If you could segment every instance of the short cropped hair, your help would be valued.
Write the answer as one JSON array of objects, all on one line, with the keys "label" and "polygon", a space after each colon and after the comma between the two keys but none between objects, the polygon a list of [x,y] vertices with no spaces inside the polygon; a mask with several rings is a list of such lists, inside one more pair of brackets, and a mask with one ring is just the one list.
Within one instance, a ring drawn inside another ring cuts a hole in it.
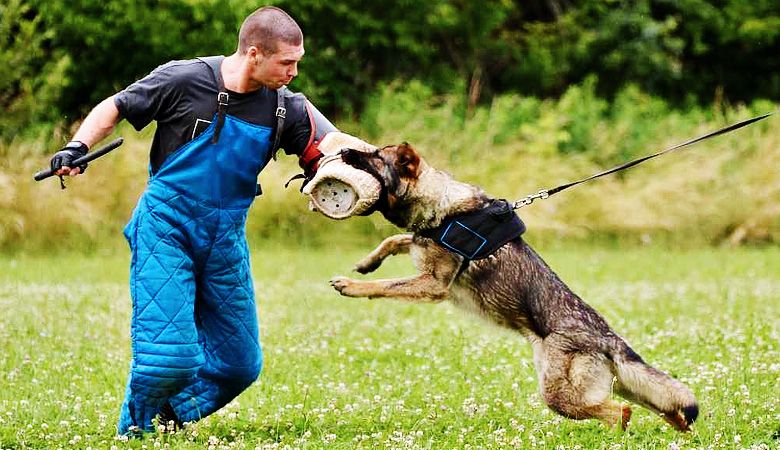
[{"label": "short cropped hair", "polygon": [[250,46],[255,46],[267,55],[277,53],[279,41],[291,45],[302,45],[303,35],[300,28],[293,18],[280,8],[271,6],[267,6],[258,9],[247,17],[242,24],[239,33],[239,39],[238,52],[243,55],[247,52]]}]

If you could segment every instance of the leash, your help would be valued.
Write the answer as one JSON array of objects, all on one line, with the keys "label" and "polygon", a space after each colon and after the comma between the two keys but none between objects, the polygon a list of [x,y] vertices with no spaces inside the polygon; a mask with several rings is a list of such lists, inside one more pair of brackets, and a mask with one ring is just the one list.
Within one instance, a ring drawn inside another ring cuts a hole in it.
[{"label": "leash", "polygon": [[632,167],[646,161],[673,151],[713,137],[733,131],[769,117],[773,112],[742,121],[676,145],[662,151],[627,162],[615,167],[580,180],[561,185],[551,189],[544,189],[535,194],[529,195],[513,203],[512,209],[518,209],[531,204],[537,199],[546,199],[555,194],[571,187]]}]

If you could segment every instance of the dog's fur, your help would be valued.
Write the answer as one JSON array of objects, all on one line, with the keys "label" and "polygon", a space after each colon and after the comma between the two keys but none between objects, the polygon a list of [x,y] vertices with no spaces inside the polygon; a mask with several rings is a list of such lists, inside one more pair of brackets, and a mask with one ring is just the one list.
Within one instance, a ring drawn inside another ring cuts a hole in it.
[{"label": "dog's fur", "polygon": [[549,407],[563,416],[574,419],[597,418],[611,426],[626,427],[631,415],[630,406],[614,401],[610,395],[614,392],[657,413],[678,430],[687,431],[698,414],[698,406],[692,393],[685,385],[645,363],[597,312],[570,290],[520,236],[507,243],[490,257],[472,262],[460,273],[462,257],[445,249],[434,241],[415,234],[439,225],[445,217],[481,209],[491,201],[480,188],[456,181],[450,176],[429,166],[411,146],[403,144],[368,152],[344,150],[341,158],[348,164],[371,173],[382,181],[384,192],[377,209],[390,221],[413,234],[401,234],[388,238],[356,265],[356,270],[363,274],[376,270],[387,256],[410,252],[419,274],[410,278],[363,281],[342,277],[333,278],[330,284],[343,295],[351,297],[390,297],[419,302],[439,302],[447,299],[500,325],[521,332],[532,343],[541,394]]}]

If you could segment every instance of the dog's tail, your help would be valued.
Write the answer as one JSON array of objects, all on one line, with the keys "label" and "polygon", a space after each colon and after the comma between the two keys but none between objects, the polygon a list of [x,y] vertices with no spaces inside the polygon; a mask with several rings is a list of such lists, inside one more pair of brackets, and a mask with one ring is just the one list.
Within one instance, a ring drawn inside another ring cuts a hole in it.
[{"label": "dog's tail", "polygon": [[617,393],[629,400],[633,401],[659,414],[669,423],[680,431],[688,431],[690,426],[696,419],[699,412],[698,405],[694,396],[687,386],[663,372],[649,365],[621,339],[620,351],[610,353],[614,364],[617,381]]}]

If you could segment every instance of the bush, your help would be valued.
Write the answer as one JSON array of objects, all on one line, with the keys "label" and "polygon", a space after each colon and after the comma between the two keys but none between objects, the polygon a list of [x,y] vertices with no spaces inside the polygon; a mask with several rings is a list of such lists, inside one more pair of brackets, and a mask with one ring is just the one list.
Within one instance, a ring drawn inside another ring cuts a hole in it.
[{"label": "bush", "polygon": [[[747,117],[775,109],[778,105],[764,101],[736,108],[724,107],[677,112],[663,101],[631,87],[618,93],[616,103],[606,104],[592,94],[593,82],[571,87],[558,102],[510,95],[496,97],[492,104],[467,113],[462,95],[438,95],[421,83],[385,86],[368,105],[364,121],[338,124],[343,129],[381,146],[408,140],[434,167],[451,172],[459,179],[480,185],[492,196],[512,200],[599,172],[631,157],[648,154]],[[629,242],[646,242],[654,239],[681,245],[761,243],[780,243],[780,186],[775,169],[780,166],[780,136],[776,131],[779,119],[774,117],[727,135],[718,137],[629,170],[581,186],[520,211],[535,241],[566,239],[616,239]],[[146,180],[147,154],[153,126],[138,135],[125,123],[117,131],[125,136],[125,146],[96,162],[88,174],[71,181],[67,191],[61,191],[55,179],[35,184],[30,175],[48,163],[48,158],[33,156],[52,149],[43,141],[23,141],[11,147],[0,144],[0,209],[0,249],[41,250],[59,249],[90,250],[124,247],[121,231]],[[252,241],[296,242],[302,245],[326,245],[338,234],[364,246],[397,231],[378,215],[335,222],[307,210],[307,201],[294,186],[285,190],[282,183],[299,170],[294,158],[282,158],[260,174],[265,191],[250,212],[247,230]],[[590,126],[577,128],[580,119]]]},{"label": "bush", "polygon": [[65,52],[47,51],[47,42],[51,40],[54,30],[48,28],[43,19],[28,2],[21,0],[10,0],[0,5],[0,59],[4,63],[0,65],[0,104],[3,108],[3,114],[0,118],[0,138],[8,138],[14,136],[19,130],[27,128],[29,134],[36,134],[42,130],[51,132],[51,125],[58,120],[56,112],[52,107],[66,89],[68,81],[66,71],[71,62]]},{"label": "bush", "polygon": [[[487,0],[481,2],[458,0],[371,2],[359,1],[281,0],[274,2],[293,14],[305,32],[307,55],[301,63],[301,76],[290,87],[304,92],[328,115],[346,119],[359,117],[378,86],[417,80],[438,95],[458,92],[463,98],[457,100],[469,114],[476,112],[475,105],[489,105],[494,97],[513,93],[524,97],[559,98],[573,85],[585,84],[585,94],[611,100],[631,84],[684,110],[691,105],[748,102],[758,98],[780,100],[780,3],[774,1],[626,0],[568,2]],[[0,6],[0,53],[5,63],[0,72],[0,103],[7,113],[0,117],[0,139],[8,140],[22,132],[33,134],[60,124],[67,128],[99,101],[169,60],[233,52],[240,21],[257,6],[236,0],[75,0],[9,0]],[[567,151],[578,152],[575,142],[585,142],[586,124],[571,124]],[[595,109],[588,119],[598,121],[599,107]]]}]

